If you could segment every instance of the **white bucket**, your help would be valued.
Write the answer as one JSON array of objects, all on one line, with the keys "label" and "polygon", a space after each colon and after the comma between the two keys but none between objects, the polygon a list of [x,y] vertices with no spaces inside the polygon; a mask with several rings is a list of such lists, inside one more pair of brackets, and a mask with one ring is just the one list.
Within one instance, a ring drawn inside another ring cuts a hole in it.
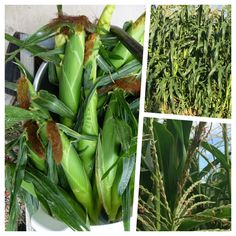
[{"label": "white bucket", "polygon": [[[36,213],[29,219],[29,224],[32,226],[26,228],[32,228],[32,230],[40,232],[45,231],[74,231],[70,228],[64,223],[54,218],[47,214],[47,213],[39,204],[39,207]],[[114,232],[124,232],[123,223],[122,221],[119,222],[101,225],[91,226],[90,229],[91,231],[102,232],[107,232],[105,231]]]}]

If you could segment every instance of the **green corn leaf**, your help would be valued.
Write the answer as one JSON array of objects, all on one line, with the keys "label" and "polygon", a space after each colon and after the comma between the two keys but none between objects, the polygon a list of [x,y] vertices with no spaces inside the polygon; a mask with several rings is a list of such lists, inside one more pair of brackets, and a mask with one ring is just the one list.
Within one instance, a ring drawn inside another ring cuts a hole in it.
[{"label": "green corn leaf", "polygon": [[133,157],[125,158],[123,161],[123,170],[120,182],[119,181],[118,191],[120,196],[122,196],[124,193],[130,181],[131,175],[134,170],[135,162],[135,156],[131,156]]},{"label": "green corn leaf", "polygon": [[[22,49],[26,49],[27,50],[34,55],[37,54],[42,53],[46,53],[48,50],[45,48],[41,47],[37,45],[26,44],[25,42],[18,39],[13,36],[9,35],[10,34],[5,34],[5,39],[14,44],[18,46]],[[60,58],[59,56],[55,54],[51,55],[46,54],[46,56],[44,55],[39,56],[43,59],[43,60],[55,63],[56,64],[60,64],[61,59]],[[14,54],[13,57],[11,56],[13,59],[15,56]],[[9,61],[9,58],[7,58],[7,61]]]},{"label": "green corn leaf", "polygon": [[125,65],[115,72],[109,75],[102,76],[97,78],[95,83],[93,84],[95,85],[91,88],[89,93],[83,104],[79,110],[77,116],[76,122],[74,128],[76,130],[78,130],[79,124],[82,118],[83,112],[85,108],[89,102],[93,95],[96,91],[98,87],[101,87],[109,84],[116,80],[126,77],[131,74],[135,73],[141,69],[141,64],[135,59]]},{"label": "green corn leaf", "polygon": [[12,127],[14,125],[20,122],[30,120],[39,120],[42,118],[41,113],[40,113],[36,111],[30,111],[23,109],[19,107],[13,106],[7,105],[9,106],[5,106],[5,128],[8,129]]},{"label": "green corn leaf", "polygon": [[82,208],[65,192],[60,188],[54,184],[44,175],[40,172],[34,169],[29,169],[26,173],[25,180],[33,183],[37,196],[42,199],[47,203],[49,208],[53,215],[59,219],[64,222],[70,227],[75,230],[79,230],[80,231],[84,229],[89,231],[89,227],[86,223],[86,216]]},{"label": "green corn leaf", "polygon": [[141,69],[141,65],[137,60],[133,60],[126,64],[118,70],[110,75],[102,76],[104,77],[97,78],[96,88],[99,87],[104,86],[109,84],[113,81],[117,80],[123,77],[125,77],[140,70]]},{"label": "green corn leaf", "polygon": [[30,82],[33,83],[34,78],[33,77],[30,73],[26,68],[16,56],[14,59],[16,61],[12,63],[15,63],[17,65],[20,70],[23,76],[24,74]]},{"label": "green corn leaf", "polygon": [[61,48],[55,48],[57,49],[48,50],[44,52],[37,52],[32,55],[35,56],[42,58],[48,58],[52,56],[57,55],[64,53],[64,50]]},{"label": "green corn leaf", "polygon": [[115,46],[116,46],[119,41],[117,37],[113,34],[108,33],[104,35],[101,35],[101,39],[103,46],[105,46],[107,48],[111,48]]},{"label": "green corn leaf", "polygon": [[15,92],[17,91],[17,84],[13,82],[7,81],[5,81],[5,88],[9,89]]},{"label": "green corn leaf", "polygon": [[40,90],[38,93],[38,94],[33,100],[35,103],[44,108],[63,117],[73,118],[74,116],[74,115],[70,108],[69,108],[60,100],[54,95],[44,90]]},{"label": "green corn leaf", "polygon": [[7,226],[7,231],[13,231],[18,229],[16,229],[17,217],[17,194],[19,193],[21,184],[25,174],[25,169],[27,160],[27,156],[26,137],[22,136],[20,140],[19,147],[18,155],[17,159],[16,168],[15,168],[13,177],[12,182],[13,185],[11,193],[9,211],[9,218]]},{"label": "green corn leaf", "polygon": [[56,69],[54,64],[50,62],[48,66],[48,76],[49,82],[57,86],[58,86],[58,80],[56,72]]},{"label": "green corn leaf", "polygon": [[188,231],[194,228],[199,226],[210,222],[216,220],[222,220],[230,219],[231,217],[231,205],[222,205],[222,206],[211,209],[208,209],[195,215],[192,217],[188,217],[183,219],[183,221],[179,227],[179,230],[183,231],[187,230]]},{"label": "green corn leaf", "polygon": [[128,183],[127,187],[124,192],[122,196],[122,217],[124,229],[126,231],[130,231],[130,220],[131,214],[130,210],[131,212],[130,205],[131,205],[130,198],[130,188],[129,190],[130,184]]},{"label": "green corn leaf", "polygon": [[8,153],[10,150],[18,145],[21,138],[21,137],[22,136],[18,137],[12,140],[5,145],[5,154],[9,154]]},{"label": "green corn leaf", "polygon": [[48,143],[47,152],[47,163],[48,171],[47,169],[48,175],[48,177],[51,182],[55,184],[59,183],[58,182],[58,178],[56,164],[53,157],[52,146],[50,142]]},{"label": "green corn leaf", "polygon": [[23,189],[21,189],[21,194],[20,192],[21,197],[23,200],[26,206],[28,212],[30,216],[30,217],[34,214],[35,214],[38,209],[39,203],[37,199],[25,190]]},{"label": "green corn leaf", "polygon": [[6,161],[5,168],[5,187],[8,192],[11,192],[12,190],[13,185],[11,184],[13,183],[14,169],[13,165],[7,162]]},{"label": "green corn leaf", "polygon": [[220,163],[221,163],[222,167],[224,167],[228,172],[230,169],[230,165],[229,165],[225,156],[220,150],[213,145],[207,142],[201,142],[201,146],[208,151],[216,158],[217,158]]},{"label": "green corn leaf", "polygon": [[123,116],[127,117],[127,119],[126,121],[130,120],[129,124],[132,129],[132,134],[133,136],[137,135],[138,129],[137,121],[134,115],[129,106],[129,105],[125,99],[123,91],[119,90],[115,90],[117,91],[114,91],[115,95],[116,96],[119,103],[122,108],[123,111],[125,115]]},{"label": "green corn leaf", "polygon": [[97,136],[91,135],[82,135],[75,131],[62,124],[58,123],[57,124],[58,128],[68,136],[69,136],[79,141],[80,140],[86,140],[95,141],[97,140]]},{"label": "green corn leaf", "polygon": [[122,29],[116,26],[111,26],[111,32],[115,34],[119,38],[123,45],[125,45],[125,46],[140,63],[142,63],[143,51],[143,46]]},{"label": "green corn leaf", "polygon": [[121,144],[123,150],[126,151],[127,151],[130,145],[131,140],[132,136],[132,131],[130,126],[123,120],[115,119],[115,127],[116,131],[119,141]]},{"label": "green corn leaf", "polygon": [[114,70],[112,66],[108,64],[104,58],[100,55],[98,55],[96,59],[98,67],[100,67],[100,69],[107,73],[110,73],[114,71],[112,70]]},{"label": "green corn leaf", "polygon": [[205,167],[203,168],[199,174],[199,177],[200,179],[207,175],[208,175],[208,174],[212,168],[215,168],[219,162],[218,158],[217,160],[216,158],[214,161],[210,163]]}]

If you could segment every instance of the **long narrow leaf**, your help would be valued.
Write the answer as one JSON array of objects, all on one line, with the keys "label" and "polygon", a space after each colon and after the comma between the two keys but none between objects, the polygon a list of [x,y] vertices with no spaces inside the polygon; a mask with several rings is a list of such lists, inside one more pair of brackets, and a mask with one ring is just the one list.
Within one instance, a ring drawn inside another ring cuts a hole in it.
[{"label": "long narrow leaf", "polygon": [[44,90],[40,90],[37,96],[33,100],[35,103],[44,108],[63,117],[73,118],[74,116],[74,115],[70,108],[69,108],[61,101],[54,95]]},{"label": "long narrow leaf", "polygon": [[207,142],[203,142],[202,141],[201,146],[208,151],[216,158],[217,158],[224,168],[228,171],[230,170],[230,167],[224,154],[217,148],[213,145]]},{"label": "long narrow leaf", "polygon": [[75,230],[79,230],[80,231],[84,229],[88,230],[89,226],[86,223],[86,215],[82,209],[68,194],[51,182],[48,178],[38,171],[32,169],[26,172],[26,176],[25,181],[32,182],[35,188],[36,194],[42,198],[47,202],[50,209],[53,215],[64,222],[70,227]]},{"label": "long narrow leaf", "polygon": [[121,196],[123,195],[125,190],[127,187],[130,180],[131,175],[134,170],[135,162],[135,156],[131,156],[133,157],[125,158],[123,161],[123,170],[120,182],[119,183],[118,189],[119,193]]},{"label": "long narrow leaf", "polygon": [[27,156],[26,137],[24,136],[22,136],[20,140],[19,149],[16,166],[14,173],[14,175],[12,181],[13,187],[11,193],[9,211],[9,220],[7,226],[7,230],[10,231],[16,230],[17,222],[17,194],[19,193],[21,184],[23,179],[24,179],[26,163],[27,161]]}]

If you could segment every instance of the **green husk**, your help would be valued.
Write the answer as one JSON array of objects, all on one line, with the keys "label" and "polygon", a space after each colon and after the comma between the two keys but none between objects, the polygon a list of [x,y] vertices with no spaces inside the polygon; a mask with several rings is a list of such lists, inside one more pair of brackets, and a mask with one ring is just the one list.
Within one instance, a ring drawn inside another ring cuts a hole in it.
[{"label": "green husk", "polygon": [[113,199],[112,196],[112,188],[115,178],[116,178],[117,166],[114,166],[103,180],[102,178],[103,176],[110,167],[116,162],[119,157],[119,150],[120,144],[118,140],[118,137],[116,133],[116,126],[115,121],[113,117],[114,112],[117,107],[116,97],[112,96],[106,113],[104,122],[103,127],[101,143],[98,147],[96,162],[96,179],[98,190],[99,195],[100,193],[100,198],[107,214],[110,218],[114,218],[112,206]]},{"label": "green husk", "polygon": [[[87,72],[88,76],[84,76],[85,98],[89,95],[90,88],[89,87],[90,83],[94,83],[96,81],[97,73],[97,66],[96,59],[101,42],[100,43],[99,35],[95,34],[91,34],[87,40],[86,45],[86,50],[87,50],[86,54],[84,68],[85,66],[85,73]],[[81,132],[85,135],[98,135],[98,127],[97,112],[98,96],[96,90],[87,105],[84,112],[83,117],[83,122]],[[87,175],[91,178],[93,172],[94,166],[94,156],[96,149],[97,141],[81,140],[78,144],[78,149],[81,153],[80,158],[81,156]]]},{"label": "green husk", "polygon": [[96,222],[97,220],[97,216],[95,215],[94,208],[94,201],[92,193],[92,188],[88,177],[79,156],[76,151],[72,144],[62,132],[60,132],[60,134],[63,150],[63,154],[61,163],[70,186],[76,198],[85,208],[92,220],[92,221]]},{"label": "green husk", "polygon": [[45,160],[41,158],[29,147],[28,146],[30,160],[31,160],[36,168],[44,172],[46,169],[45,164]]},{"label": "green husk", "polygon": [[[80,99],[83,68],[84,51],[85,45],[85,32],[83,28],[78,26],[74,34],[69,37],[66,47],[65,54],[62,67],[62,78],[59,82],[59,99],[67,105],[71,109],[74,114],[76,114],[78,109]],[[61,118],[61,122],[71,128],[75,119],[65,118]]]},{"label": "green husk", "polygon": [[[111,18],[115,7],[114,5],[107,5],[104,9],[100,17],[97,27],[97,33],[90,34],[87,39],[86,44],[86,48],[84,62],[84,66],[85,70],[84,75],[84,88],[85,98],[89,97],[89,93],[92,85],[96,82],[97,74],[97,58],[100,46],[101,46],[100,35],[106,33],[106,31],[109,31]],[[82,133],[86,135],[98,135],[98,122],[97,118],[98,96],[96,90],[88,102],[83,115]],[[81,153],[81,158],[83,162],[86,172],[91,179],[94,167],[94,156],[96,149],[97,142],[95,141],[81,140],[78,144],[78,149]]]},{"label": "green husk", "polygon": [[115,6],[113,5],[106,5],[99,19],[97,27],[97,31],[100,35],[102,34],[106,34],[110,29],[110,24],[113,12],[114,12],[115,8]]},{"label": "green husk", "polygon": [[[55,36],[55,48],[62,48],[64,49],[66,45],[68,38],[65,34],[61,33]],[[62,63],[64,58],[64,54],[59,54],[59,56],[61,60],[61,61],[60,65],[56,65],[56,72],[58,80],[62,79]]]},{"label": "green husk", "polygon": [[[112,55],[113,55],[117,58],[111,60],[112,65],[117,69],[121,67],[124,63],[128,61],[133,57],[132,55],[126,47],[120,42],[119,42],[116,47],[112,50]],[[128,34],[133,38],[139,42],[142,43],[143,40],[142,39],[144,34],[145,24],[145,13],[144,13],[133,23],[127,31]]]}]

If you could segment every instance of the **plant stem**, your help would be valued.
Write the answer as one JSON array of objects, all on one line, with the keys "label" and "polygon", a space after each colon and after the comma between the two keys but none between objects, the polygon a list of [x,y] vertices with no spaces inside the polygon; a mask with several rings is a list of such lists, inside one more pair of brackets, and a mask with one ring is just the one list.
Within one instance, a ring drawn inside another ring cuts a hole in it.
[{"label": "plant stem", "polygon": [[[227,130],[227,126],[226,124],[222,124],[222,128],[224,143],[224,150],[226,159],[229,166],[230,166],[230,162],[229,147],[228,137]],[[227,170],[229,190],[230,203],[231,201],[231,169],[230,169],[228,170]]]},{"label": "plant stem", "polygon": [[159,184],[161,177],[160,172],[160,168],[159,166],[157,152],[155,144],[153,128],[153,118],[151,118],[150,121],[150,127],[151,141],[151,145],[153,156],[154,172],[154,176],[157,176],[157,178],[154,177],[154,184],[155,194],[153,195],[157,196],[157,199],[155,199],[155,204],[156,220],[155,224],[157,232],[161,230],[160,217],[160,196],[160,184]]},{"label": "plant stem", "polygon": [[202,133],[204,132],[204,128],[206,124],[205,122],[199,122],[199,125],[196,127],[194,137],[193,137],[191,145],[190,145],[188,150],[187,157],[182,174],[179,179],[178,192],[179,190],[179,196],[182,196],[182,192],[185,184],[187,182],[189,169],[193,158],[202,140]]}]

